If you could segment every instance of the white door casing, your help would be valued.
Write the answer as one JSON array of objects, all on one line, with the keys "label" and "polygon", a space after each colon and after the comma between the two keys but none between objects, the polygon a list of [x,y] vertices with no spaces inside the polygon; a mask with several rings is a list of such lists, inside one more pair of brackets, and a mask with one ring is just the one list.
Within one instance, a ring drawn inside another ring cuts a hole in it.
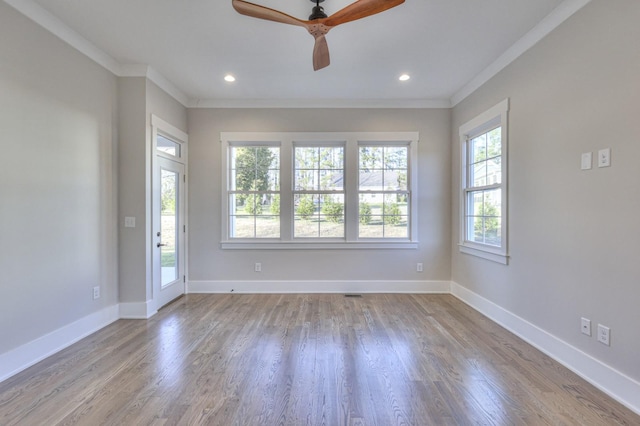
[{"label": "white door casing", "polygon": [[187,193],[186,170],[186,148],[187,135],[155,116],[152,116],[152,228],[151,239],[152,265],[152,298],[155,311],[186,292],[186,210]]}]

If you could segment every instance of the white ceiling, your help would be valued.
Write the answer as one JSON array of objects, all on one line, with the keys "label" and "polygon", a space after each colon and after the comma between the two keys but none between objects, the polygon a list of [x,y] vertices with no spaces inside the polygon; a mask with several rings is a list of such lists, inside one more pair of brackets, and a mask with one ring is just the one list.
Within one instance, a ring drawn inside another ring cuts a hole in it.
[{"label": "white ceiling", "polygon": [[[99,62],[118,69],[117,74],[130,75],[141,69],[153,80],[169,88],[171,93],[188,106],[297,105],[327,106],[367,104],[385,106],[447,106],[455,103],[558,25],[590,0],[409,0],[397,7],[373,16],[333,28],[327,36],[332,65],[314,73],[311,62],[314,39],[303,28],[252,18],[238,14],[232,7],[231,0],[4,0]],[[309,0],[252,0],[258,4],[279,10],[301,19],[307,19],[314,4]],[[353,0],[326,0],[322,5],[329,15],[350,4]],[[233,73],[238,80],[231,84],[222,80],[226,73]],[[411,79],[404,83],[397,80],[400,73],[410,73]]]}]

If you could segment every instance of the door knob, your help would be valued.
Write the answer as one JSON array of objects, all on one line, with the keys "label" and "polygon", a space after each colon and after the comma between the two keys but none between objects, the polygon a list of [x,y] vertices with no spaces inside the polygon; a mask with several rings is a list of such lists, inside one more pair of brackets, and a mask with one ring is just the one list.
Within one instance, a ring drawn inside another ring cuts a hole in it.
[{"label": "door knob", "polygon": [[158,248],[162,246],[166,246],[166,244],[158,243],[157,242],[157,246]]}]

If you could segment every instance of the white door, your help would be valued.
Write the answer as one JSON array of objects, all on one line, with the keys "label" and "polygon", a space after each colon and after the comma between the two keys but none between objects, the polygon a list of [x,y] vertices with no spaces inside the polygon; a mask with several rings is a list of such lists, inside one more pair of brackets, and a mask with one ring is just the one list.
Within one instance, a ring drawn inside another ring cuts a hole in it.
[{"label": "white door", "polygon": [[184,219],[185,207],[185,190],[184,165],[180,163],[161,156],[156,156],[156,165],[154,169],[153,190],[153,237],[152,241],[153,259],[153,298],[156,310],[185,293],[185,223]]}]

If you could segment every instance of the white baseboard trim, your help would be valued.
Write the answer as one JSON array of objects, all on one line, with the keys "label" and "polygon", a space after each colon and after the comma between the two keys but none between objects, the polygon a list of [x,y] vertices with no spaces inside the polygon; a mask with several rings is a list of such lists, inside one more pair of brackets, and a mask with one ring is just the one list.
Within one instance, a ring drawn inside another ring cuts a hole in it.
[{"label": "white baseboard trim", "polygon": [[314,280],[292,281],[277,281],[188,281],[186,293],[313,293],[443,293],[448,294],[450,290],[450,281],[414,281],[406,280],[402,281],[374,280],[324,281]]},{"label": "white baseboard trim", "polygon": [[640,383],[565,342],[481,296],[454,282],[451,282],[451,294],[474,309],[481,313],[549,356],[633,411],[640,415]]},{"label": "white baseboard trim", "polygon": [[149,300],[145,302],[121,303],[119,305],[119,319],[147,319],[158,313],[154,306],[153,300]]},{"label": "white baseboard trim", "polygon": [[52,355],[64,349],[91,334],[103,328],[119,319],[118,312],[118,305],[114,305],[89,315],[14,349],[0,355],[0,382],[1,382]]}]

